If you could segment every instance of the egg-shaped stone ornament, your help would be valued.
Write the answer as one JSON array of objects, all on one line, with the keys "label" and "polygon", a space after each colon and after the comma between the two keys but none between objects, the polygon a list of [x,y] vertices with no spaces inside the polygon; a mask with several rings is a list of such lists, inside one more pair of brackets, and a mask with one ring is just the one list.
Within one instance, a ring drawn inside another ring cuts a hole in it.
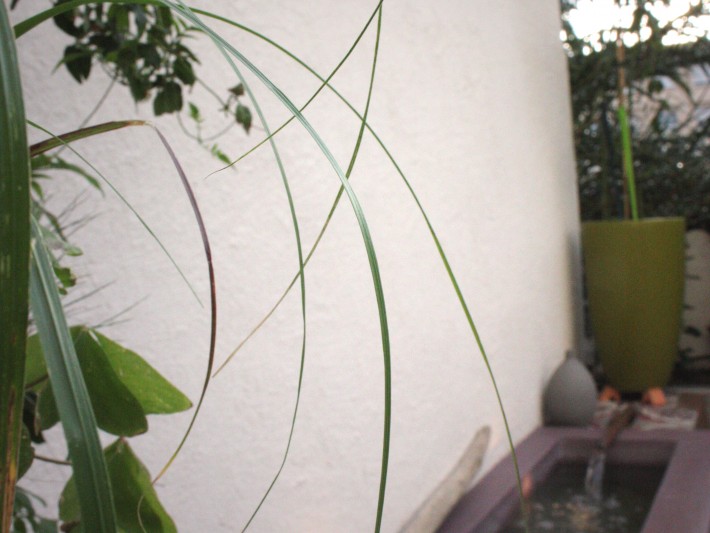
[{"label": "egg-shaped stone ornament", "polygon": [[597,392],[595,383],[589,370],[575,357],[569,352],[565,360],[557,369],[550,379],[544,393],[543,409],[545,424],[556,426],[585,426],[591,424],[597,403]]}]

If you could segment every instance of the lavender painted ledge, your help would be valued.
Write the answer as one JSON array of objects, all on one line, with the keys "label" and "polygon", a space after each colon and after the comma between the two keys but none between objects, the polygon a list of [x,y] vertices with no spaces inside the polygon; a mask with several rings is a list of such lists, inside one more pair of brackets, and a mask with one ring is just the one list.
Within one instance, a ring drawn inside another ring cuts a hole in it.
[{"label": "lavender painted ledge", "polygon": [[[606,461],[613,467],[614,463],[631,464],[668,465],[641,533],[667,533],[673,531],[688,533],[708,533],[710,529],[710,431],[655,430],[651,431],[623,430],[608,452]],[[516,482],[511,458],[507,457],[465,495],[453,509],[438,531],[440,533],[488,533],[496,530],[487,528],[486,522],[497,517],[505,524],[505,518],[515,511],[518,505]],[[516,448],[522,476],[530,475],[534,483],[545,478],[555,464],[560,461],[586,460],[599,442],[600,431],[592,428],[539,428],[528,437]]]}]

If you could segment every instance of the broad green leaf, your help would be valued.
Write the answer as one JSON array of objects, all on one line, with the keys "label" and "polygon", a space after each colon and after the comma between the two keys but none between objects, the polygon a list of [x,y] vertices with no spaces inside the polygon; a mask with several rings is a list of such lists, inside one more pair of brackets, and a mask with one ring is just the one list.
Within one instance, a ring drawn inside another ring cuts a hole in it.
[{"label": "broad green leaf", "polygon": [[73,337],[79,360],[96,416],[98,427],[112,434],[129,436],[144,433],[148,428],[147,420],[139,402],[117,376],[104,351],[90,330],[82,328],[72,328]]},{"label": "broad green leaf", "polygon": [[142,407],[145,414],[167,414],[183,411],[190,408],[192,404],[190,400],[141,357],[137,354],[97,332],[93,332],[117,376],[136,398]]},{"label": "broad green leaf", "polygon": [[[118,525],[119,529],[128,533],[170,533],[177,532],[176,526],[160,502],[156,492],[152,485],[149,472],[134,453],[125,439],[119,439],[105,449],[104,454],[115,499]],[[80,520],[80,513],[73,477],[67,483],[60,498],[59,509],[60,518],[65,522]],[[87,533],[80,525],[78,530]],[[138,517],[140,511],[140,522]]]},{"label": "broad green leaf", "polygon": [[[148,425],[141,404],[119,378],[108,359],[101,345],[96,339],[93,332],[83,327],[72,327],[71,331],[78,359],[91,401],[98,427],[106,432],[120,436],[133,436],[147,431]],[[54,416],[53,395],[49,393],[51,385],[41,392],[39,408],[42,428],[47,429],[57,421]]]},{"label": "broad green leaf", "polygon": [[49,382],[45,382],[39,389],[38,393],[39,395],[37,407],[37,415],[39,418],[39,425],[41,430],[45,430],[50,428],[57,424],[60,420],[51,385]]},{"label": "broad green leaf", "polygon": [[47,377],[47,370],[40,341],[39,336],[36,334],[27,338],[26,351],[25,388],[34,388],[37,382],[41,381]]},{"label": "broad green leaf", "polygon": [[[90,330],[91,338],[102,351],[101,357],[107,360],[116,376],[127,390],[135,397],[144,414],[169,414],[183,411],[192,407],[191,401],[139,355],[94,330]],[[42,428],[46,429],[57,422],[51,391],[36,385],[47,373],[38,336],[34,335],[28,338],[26,384],[27,388],[34,385],[33,389],[40,393],[39,411],[42,421]],[[87,331],[79,327],[73,327],[72,334],[75,339],[79,331]],[[79,361],[84,372],[83,356],[79,355]],[[89,391],[93,403],[94,399],[91,387]]]},{"label": "broad green leaf", "polygon": [[87,530],[98,533],[115,533],[116,522],[110,486],[89,396],[82,375],[78,360],[57,291],[49,254],[41,240],[41,233],[37,220],[31,219],[32,239],[30,243],[32,254],[30,282],[30,298],[33,315],[37,327],[62,424],[77,485],[80,502],[85,516]]}]

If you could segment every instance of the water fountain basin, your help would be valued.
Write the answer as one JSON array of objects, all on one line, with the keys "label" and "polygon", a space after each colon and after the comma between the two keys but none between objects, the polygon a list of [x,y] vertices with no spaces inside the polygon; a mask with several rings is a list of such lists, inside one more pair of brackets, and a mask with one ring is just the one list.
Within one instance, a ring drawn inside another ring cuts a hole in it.
[{"label": "water fountain basin", "polygon": [[[621,432],[607,452],[608,469],[620,465],[657,467],[664,465],[665,471],[640,533],[666,533],[670,531],[682,531],[686,533],[708,533],[710,529],[710,431],[662,430],[645,431],[628,429]],[[453,509],[438,531],[442,533],[493,533],[499,531],[520,508],[512,458],[506,457],[469,491]],[[544,481],[558,463],[586,462],[598,447],[601,430],[593,428],[561,428],[543,427],[533,432],[516,449],[522,477],[528,477],[534,486]]]}]

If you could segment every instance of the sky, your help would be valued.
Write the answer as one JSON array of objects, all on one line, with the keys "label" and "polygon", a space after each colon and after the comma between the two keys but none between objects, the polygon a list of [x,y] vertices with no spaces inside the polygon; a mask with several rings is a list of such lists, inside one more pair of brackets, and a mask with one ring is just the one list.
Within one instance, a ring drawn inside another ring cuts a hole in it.
[{"label": "sky", "polygon": [[[580,0],[575,11],[570,12],[569,19],[577,35],[581,37],[594,34],[612,25],[616,25],[620,23],[625,26],[631,24],[631,15],[633,8],[627,6],[620,8],[616,6],[614,0]],[[688,10],[689,5],[698,5],[702,0],[672,0],[668,6],[660,1],[655,2],[654,12],[662,24],[679,16]],[[670,34],[663,44],[674,44],[688,41],[692,37]],[[710,32],[710,15],[696,21],[699,27],[703,28],[706,32]],[[631,41],[626,44],[633,44]]]}]

